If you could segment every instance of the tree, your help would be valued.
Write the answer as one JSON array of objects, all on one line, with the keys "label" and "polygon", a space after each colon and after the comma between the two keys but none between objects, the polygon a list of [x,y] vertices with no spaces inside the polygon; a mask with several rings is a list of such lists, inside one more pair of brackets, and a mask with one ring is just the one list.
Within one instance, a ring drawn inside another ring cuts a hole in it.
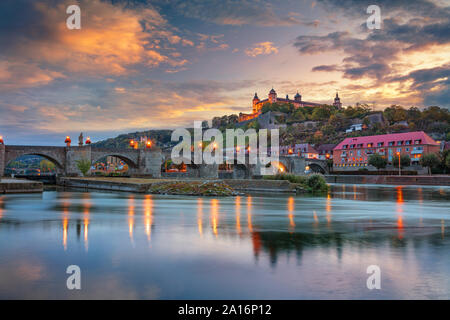
[{"label": "tree", "polygon": [[[406,154],[401,154],[400,157],[400,167],[403,168],[409,166],[410,166],[411,162],[410,156]],[[392,163],[394,167],[398,167],[399,159],[397,155],[395,155]]]},{"label": "tree", "polygon": [[329,119],[333,112],[331,108],[326,106],[321,106],[323,107],[318,107],[313,111],[312,116],[312,120],[324,120]]},{"label": "tree", "polygon": [[45,159],[40,162],[40,168],[42,172],[48,171],[47,172],[53,171],[55,168],[55,164],[52,162],[48,160]]},{"label": "tree", "polygon": [[373,166],[379,170],[379,169],[384,168],[387,166],[387,161],[385,158],[378,154],[374,154],[370,156],[368,160],[368,164]]},{"label": "tree", "polygon": [[438,157],[435,153],[424,154],[420,161],[420,164],[424,167],[428,167],[428,173],[431,174],[431,168],[434,167],[438,166],[440,162]]},{"label": "tree", "polygon": [[407,111],[401,106],[396,105],[392,105],[392,106],[385,109],[383,113],[384,117],[388,120],[390,124],[392,124],[396,122],[403,121],[407,119]]},{"label": "tree", "polygon": [[86,159],[81,159],[76,161],[77,168],[80,170],[84,177],[85,176],[88,174],[88,173],[91,167],[91,163],[90,160]]},{"label": "tree", "polygon": [[441,164],[440,162],[440,167],[444,173],[447,173],[448,170],[450,170],[450,150],[444,150],[440,152],[439,157]]},{"label": "tree", "polygon": [[450,171],[450,153],[446,156],[445,161],[445,165],[446,169],[449,169]]}]

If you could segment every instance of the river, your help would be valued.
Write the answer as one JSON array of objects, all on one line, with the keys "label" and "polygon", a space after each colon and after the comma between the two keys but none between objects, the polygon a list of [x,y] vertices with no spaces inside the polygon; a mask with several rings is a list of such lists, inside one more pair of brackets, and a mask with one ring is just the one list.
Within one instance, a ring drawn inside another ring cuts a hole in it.
[{"label": "river", "polygon": [[[150,195],[140,194],[52,190],[39,194],[0,195],[0,299],[81,299],[326,299],[450,299],[450,187],[333,185],[329,194],[324,196],[257,194],[247,196],[220,198]],[[67,290],[68,265],[78,265],[81,271],[81,290]],[[381,270],[380,289],[369,290],[366,284],[369,265],[377,265]]]}]

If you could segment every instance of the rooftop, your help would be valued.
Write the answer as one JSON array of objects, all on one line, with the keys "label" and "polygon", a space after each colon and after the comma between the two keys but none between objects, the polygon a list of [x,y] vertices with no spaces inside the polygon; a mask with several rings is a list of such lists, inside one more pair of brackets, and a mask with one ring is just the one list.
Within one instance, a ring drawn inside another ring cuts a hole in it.
[{"label": "rooftop", "polygon": [[[395,145],[396,147],[398,141],[407,141],[411,140],[413,145],[415,140],[421,140],[420,144],[433,145],[437,145],[439,144],[435,141],[423,131],[419,131],[415,132],[399,133],[392,134],[378,135],[372,136],[354,137],[346,138],[333,149],[338,150],[343,149],[344,144],[349,146],[353,144],[358,148],[377,147],[377,143],[383,143],[383,147],[387,147],[389,142],[396,142]],[[368,146],[368,144],[372,144],[372,146]]]}]

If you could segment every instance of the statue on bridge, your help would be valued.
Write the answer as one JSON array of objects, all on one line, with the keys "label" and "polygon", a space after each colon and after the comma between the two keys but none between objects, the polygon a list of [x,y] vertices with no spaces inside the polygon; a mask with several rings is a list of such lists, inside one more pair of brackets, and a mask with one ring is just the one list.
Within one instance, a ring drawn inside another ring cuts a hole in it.
[{"label": "statue on bridge", "polygon": [[83,134],[81,131],[79,138],[78,137],[79,142],[79,146],[83,146]]}]

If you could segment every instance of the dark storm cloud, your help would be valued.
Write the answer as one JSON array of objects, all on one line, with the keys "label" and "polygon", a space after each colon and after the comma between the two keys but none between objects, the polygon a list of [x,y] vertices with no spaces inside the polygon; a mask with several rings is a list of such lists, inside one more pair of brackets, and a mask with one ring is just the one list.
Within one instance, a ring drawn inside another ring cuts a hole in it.
[{"label": "dark storm cloud", "polygon": [[392,81],[396,81],[413,80],[411,87],[413,89],[425,90],[430,89],[439,85],[448,86],[450,83],[450,65],[445,65],[445,66],[427,69],[423,69],[414,71],[405,76],[393,78]]},{"label": "dark storm cloud", "polygon": [[160,6],[179,15],[187,17],[215,23],[221,25],[232,25],[237,26],[246,25],[269,26],[279,26],[302,25],[315,27],[320,23],[316,20],[312,21],[302,18],[296,13],[288,10],[280,14],[276,10],[292,3],[285,1],[251,0],[192,0],[188,1],[184,0],[157,0],[151,2],[155,5]]},{"label": "dark storm cloud", "polygon": [[329,10],[340,10],[345,16],[364,16],[369,5],[378,5],[382,11],[382,15],[394,14],[401,12],[405,14],[416,15],[423,17],[434,18],[440,18],[447,19],[450,13],[450,7],[441,7],[432,1],[422,0],[345,0],[317,0],[318,4]]}]

